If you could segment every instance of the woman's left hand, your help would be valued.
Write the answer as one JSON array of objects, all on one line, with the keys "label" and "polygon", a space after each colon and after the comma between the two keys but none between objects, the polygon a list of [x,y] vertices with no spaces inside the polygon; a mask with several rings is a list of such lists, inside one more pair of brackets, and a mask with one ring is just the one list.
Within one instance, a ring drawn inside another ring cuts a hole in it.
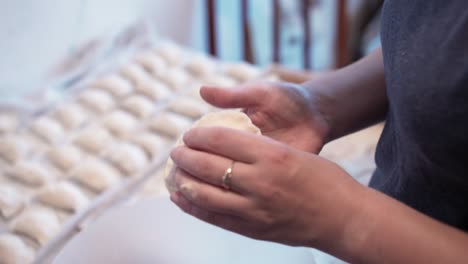
[{"label": "woman's left hand", "polygon": [[[179,191],[171,195],[171,200],[184,211],[202,220],[229,230],[257,239],[272,241],[290,245],[326,248],[337,241],[347,230],[347,224],[358,207],[356,198],[363,187],[354,180],[335,164],[316,155],[300,151],[266,137],[226,128],[210,127],[208,128],[195,128],[186,133],[183,138],[186,145],[173,150],[171,156],[178,167],[174,177]],[[222,180],[225,170],[232,165],[234,160],[230,189],[224,190]]]}]

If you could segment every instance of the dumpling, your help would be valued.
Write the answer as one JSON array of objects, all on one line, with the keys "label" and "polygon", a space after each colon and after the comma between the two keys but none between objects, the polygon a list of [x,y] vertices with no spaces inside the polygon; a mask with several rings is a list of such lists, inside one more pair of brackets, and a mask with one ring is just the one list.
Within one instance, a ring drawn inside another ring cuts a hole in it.
[{"label": "dumpling", "polygon": [[0,157],[7,161],[11,163],[15,163],[22,158],[26,156],[29,149],[27,144],[26,139],[16,135],[6,135],[0,137]]},{"label": "dumpling", "polygon": [[135,135],[135,136],[132,140],[133,143],[141,147],[147,154],[150,158],[154,158],[158,157],[158,155],[164,147],[165,143],[163,139],[151,133],[144,133],[142,134]]},{"label": "dumpling", "polygon": [[159,81],[155,80],[147,80],[137,85],[135,89],[139,93],[144,95],[152,99],[153,100],[163,100],[169,98],[172,94],[172,92],[167,85]]},{"label": "dumpling", "polygon": [[167,109],[172,112],[192,118],[199,118],[203,115],[210,111],[210,106],[207,104],[190,98],[184,97],[180,97],[175,100],[172,101],[168,104]]},{"label": "dumpling", "polygon": [[34,258],[34,251],[23,242],[18,236],[11,234],[4,233],[0,235],[0,262],[3,264],[23,264],[32,263]]},{"label": "dumpling", "polygon": [[150,76],[142,67],[135,63],[130,63],[121,68],[120,73],[126,78],[131,81],[134,85],[138,85],[138,84],[150,79]]},{"label": "dumpling", "polygon": [[80,94],[79,97],[80,102],[90,109],[91,110],[97,113],[103,113],[108,111],[112,109],[115,105],[114,100],[111,95],[107,92],[103,90],[95,89],[87,89]]},{"label": "dumpling", "polygon": [[177,91],[184,89],[185,85],[190,82],[190,77],[188,73],[183,69],[179,68],[170,68],[160,79],[168,85],[172,90]]},{"label": "dumpling", "polygon": [[109,132],[105,129],[101,127],[97,126],[92,126],[94,127],[89,127],[84,130],[75,138],[74,142],[83,149],[96,154],[102,152],[109,144],[112,140],[112,137]]},{"label": "dumpling", "polygon": [[53,179],[51,173],[43,165],[38,162],[34,161],[20,161],[14,165],[9,174],[15,179],[32,186],[40,186]]},{"label": "dumpling", "polygon": [[121,144],[117,145],[113,148],[108,157],[110,161],[126,175],[133,175],[137,174],[142,171],[145,167],[148,161],[147,157],[144,151],[139,147],[135,145],[126,143]]},{"label": "dumpling", "polygon": [[49,117],[44,117],[40,118],[34,122],[31,128],[32,130],[35,134],[49,143],[56,143],[60,141],[64,138],[64,131],[61,125],[55,120]]},{"label": "dumpling", "polygon": [[211,76],[207,76],[202,79],[203,85],[209,86],[226,87],[231,87],[237,85],[237,81],[230,77],[219,75],[213,75]]},{"label": "dumpling", "polygon": [[19,124],[19,118],[17,114],[11,113],[0,113],[0,134],[13,132],[14,131],[16,130]]},{"label": "dumpling", "polygon": [[42,246],[44,245],[60,231],[60,224],[59,220],[57,216],[53,211],[38,207],[33,207],[27,209],[20,214],[11,224],[10,229],[14,232],[25,235],[33,239],[37,242]]},{"label": "dumpling", "polygon": [[104,126],[114,135],[122,138],[126,137],[132,132],[133,132],[137,125],[137,120],[127,112],[117,110],[104,117],[103,122]]},{"label": "dumpling", "polygon": [[117,170],[111,166],[99,160],[95,159],[89,159],[76,168],[72,174],[72,177],[82,184],[96,191],[101,192],[119,183],[120,179],[119,174]]},{"label": "dumpling", "polygon": [[58,106],[55,115],[65,128],[70,129],[74,129],[80,126],[86,122],[87,118],[87,116],[83,108],[78,105],[79,104],[71,103],[67,103],[69,104],[65,104]]},{"label": "dumpling", "polygon": [[37,195],[37,199],[43,203],[57,208],[72,211],[76,211],[84,207],[88,204],[89,200],[78,187],[68,182],[62,181],[64,182],[54,183],[46,186],[39,191]]},{"label": "dumpling", "polygon": [[82,153],[80,152],[78,148],[72,145],[63,145],[57,146],[52,148],[47,154],[49,160],[57,167],[65,171],[67,171],[77,165],[80,161],[82,157]]},{"label": "dumpling", "polygon": [[205,56],[200,55],[196,55],[189,60],[185,66],[187,70],[188,71],[194,75],[199,76],[205,76],[214,74],[217,70],[217,65],[215,60]]},{"label": "dumpling", "polygon": [[[248,116],[244,113],[239,111],[231,110],[226,110],[207,114],[193,124],[192,128],[197,127],[205,127],[220,126],[229,128],[236,129],[255,134],[261,134],[260,129],[254,125]],[[176,167],[172,159],[169,158],[166,165],[165,170],[165,180],[166,186],[171,193],[178,190],[175,183],[174,176],[175,171]],[[176,146],[180,146],[185,144],[184,143],[181,136],[176,142]]]},{"label": "dumpling", "polygon": [[131,83],[122,77],[116,74],[112,74],[96,79],[92,84],[93,87],[101,88],[109,92],[115,97],[119,98],[129,94],[132,92],[133,88]]},{"label": "dumpling", "polygon": [[143,96],[138,95],[134,95],[124,100],[122,104],[123,108],[128,111],[140,118],[144,118],[150,115],[155,109],[155,108],[154,104],[150,100]]},{"label": "dumpling", "polygon": [[154,76],[158,78],[163,75],[167,67],[166,63],[163,59],[151,52],[146,52],[141,54],[136,57],[135,61],[140,64],[149,72]]},{"label": "dumpling", "polygon": [[155,48],[155,52],[165,60],[170,66],[174,66],[182,64],[185,56],[183,50],[177,45],[171,42],[164,42],[159,45],[159,46]]},{"label": "dumpling", "polygon": [[242,82],[250,81],[256,79],[260,77],[262,73],[261,70],[250,64],[244,63],[234,63],[230,64],[225,64],[224,66],[224,70],[225,74],[238,80]]},{"label": "dumpling", "polygon": [[16,214],[24,207],[25,203],[25,199],[17,189],[10,185],[2,184],[0,186],[0,212],[4,218],[8,219],[12,216]]},{"label": "dumpling", "polygon": [[190,127],[192,121],[186,117],[172,113],[165,112],[159,114],[153,118],[149,122],[149,128],[154,131],[165,135],[173,138],[177,138],[180,134]]}]

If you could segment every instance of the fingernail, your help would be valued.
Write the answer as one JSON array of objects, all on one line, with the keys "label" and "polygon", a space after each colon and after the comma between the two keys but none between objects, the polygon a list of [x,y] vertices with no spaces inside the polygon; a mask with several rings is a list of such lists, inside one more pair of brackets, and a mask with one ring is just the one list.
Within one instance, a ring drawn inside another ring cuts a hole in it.
[{"label": "fingernail", "polygon": [[180,191],[186,198],[191,199],[195,199],[196,197],[196,193],[193,187],[193,184],[189,183],[185,183],[180,186]]}]

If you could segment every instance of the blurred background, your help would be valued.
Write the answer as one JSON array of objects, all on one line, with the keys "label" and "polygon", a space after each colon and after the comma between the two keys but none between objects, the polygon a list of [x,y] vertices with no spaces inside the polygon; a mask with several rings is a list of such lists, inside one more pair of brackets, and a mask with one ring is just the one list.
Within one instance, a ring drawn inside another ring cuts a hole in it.
[{"label": "blurred background", "polygon": [[[143,34],[154,39],[170,39],[188,48],[215,55],[225,61],[236,61],[245,60],[263,67],[276,63],[295,70],[320,71],[343,66],[357,59],[379,45],[379,17],[382,0],[174,0],[169,1],[157,0],[40,0],[0,0],[1,5],[0,14],[0,95],[3,99],[31,93],[49,84],[55,74],[74,69],[77,59],[95,62],[104,51],[111,49],[118,37],[122,40],[122,33],[132,29],[133,37]],[[66,59],[73,58],[73,64]]]}]

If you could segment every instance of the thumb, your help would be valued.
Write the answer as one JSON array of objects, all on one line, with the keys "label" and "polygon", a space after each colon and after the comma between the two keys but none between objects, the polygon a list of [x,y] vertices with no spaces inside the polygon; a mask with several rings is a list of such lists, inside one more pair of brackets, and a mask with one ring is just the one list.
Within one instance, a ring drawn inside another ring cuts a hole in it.
[{"label": "thumb", "polygon": [[259,105],[259,104],[262,99],[260,95],[260,90],[252,87],[246,86],[241,86],[237,88],[226,88],[206,87],[206,86],[201,88],[200,93],[201,97],[207,102],[217,107],[224,108],[244,108],[251,107]]}]

